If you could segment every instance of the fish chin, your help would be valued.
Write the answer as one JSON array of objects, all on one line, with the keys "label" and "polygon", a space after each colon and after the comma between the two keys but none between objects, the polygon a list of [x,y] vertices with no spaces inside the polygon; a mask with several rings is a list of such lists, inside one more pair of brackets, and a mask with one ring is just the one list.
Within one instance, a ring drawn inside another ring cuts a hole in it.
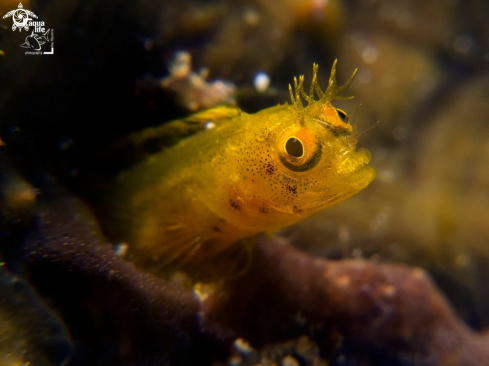
[{"label": "fish chin", "polygon": [[348,167],[348,171],[340,177],[334,185],[334,186],[329,189],[327,194],[322,203],[327,205],[324,207],[326,207],[342,201],[358,193],[369,185],[376,177],[376,170],[368,164],[371,158],[370,152],[365,149],[360,149],[355,155],[354,159],[357,164]]},{"label": "fish chin", "polygon": [[354,195],[358,193],[365,188],[375,179],[376,175],[376,170],[372,167],[366,164],[361,166],[360,166],[351,173],[346,179],[344,183],[345,187],[344,192],[346,195],[345,199]]},{"label": "fish chin", "polygon": [[362,190],[367,186],[374,180],[376,176],[376,172],[374,168],[368,165],[370,161],[372,156],[369,150],[360,147],[356,153],[356,157],[358,162],[358,166],[351,172],[349,179],[349,185],[360,188],[357,190]]},{"label": "fish chin", "polygon": [[312,192],[309,192],[310,196],[307,200],[310,204],[303,205],[302,208],[311,214],[345,200],[358,193],[369,185],[376,178],[376,172],[374,168],[365,163],[357,166],[348,175],[344,175],[334,182],[329,182],[328,186],[320,188],[320,186]]}]

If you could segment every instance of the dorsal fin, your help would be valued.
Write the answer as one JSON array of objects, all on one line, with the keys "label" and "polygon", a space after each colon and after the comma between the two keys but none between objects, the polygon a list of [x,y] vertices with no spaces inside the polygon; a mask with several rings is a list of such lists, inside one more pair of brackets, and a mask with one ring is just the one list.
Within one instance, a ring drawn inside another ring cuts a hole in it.
[{"label": "dorsal fin", "polygon": [[150,127],[138,132],[130,134],[127,142],[137,148],[144,148],[144,144],[151,144],[151,149],[162,149],[167,148],[175,144],[185,138],[219,125],[242,113],[242,112],[237,106],[223,105],[193,114],[183,119],[175,120],[156,127]]}]

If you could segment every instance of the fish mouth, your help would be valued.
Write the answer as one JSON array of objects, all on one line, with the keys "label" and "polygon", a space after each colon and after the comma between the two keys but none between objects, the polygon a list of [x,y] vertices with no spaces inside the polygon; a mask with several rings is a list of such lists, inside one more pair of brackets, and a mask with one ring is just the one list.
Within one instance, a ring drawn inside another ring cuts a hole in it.
[{"label": "fish mouth", "polygon": [[[351,176],[351,181],[361,181],[365,182],[365,183],[362,189],[364,188],[373,181],[376,177],[376,170],[371,166],[367,164],[365,164],[360,166],[351,173],[350,178]],[[364,179],[359,179],[359,178],[363,178]]]},{"label": "fish mouth", "polygon": [[376,171],[369,163],[372,157],[370,151],[364,148],[361,148],[357,150],[352,158],[356,161],[356,164],[347,171],[343,173],[345,177],[350,190],[356,193],[362,190],[368,186],[376,177]]},{"label": "fish mouth", "polygon": [[368,149],[364,148],[360,148],[356,151],[356,155],[361,157],[361,158],[364,162],[363,166],[367,165],[371,160],[372,156],[372,155]]},{"label": "fish mouth", "polygon": [[361,148],[356,151],[352,153],[350,157],[345,159],[338,167],[338,173],[343,176],[348,177],[354,175],[363,170],[370,167],[368,165],[372,157],[370,151],[364,148]]},{"label": "fish mouth", "polygon": [[362,190],[368,186],[376,177],[376,170],[372,166],[368,165],[371,159],[371,155],[369,151],[365,149],[362,149],[361,154],[363,154],[363,160],[353,169],[348,176],[348,184],[351,189],[358,191]]},{"label": "fish mouth", "polygon": [[342,201],[356,194],[366,188],[376,177],[376,171],[372,166],[368,165],[371,159],[371,153],[366,149],[360,149],[355,152],[352,158],[356,160],[356,165],[348,167],[348,170],[344,172],[337,182],[337,187],[340,186],[341,188],[334,192],[326,189],[319,200],[315,200],[313,204],[302,207],[306,209],[313,210],[321,209]]},{"label": "fish mouth", "polygon": [[346,172],[345,176],[351,176],[357,174],[362,171],[369,167],[372,168],[367,164],[369,163],[365,163],[361,164],[358,164],[355,168],[351,170],[347,173]]}]

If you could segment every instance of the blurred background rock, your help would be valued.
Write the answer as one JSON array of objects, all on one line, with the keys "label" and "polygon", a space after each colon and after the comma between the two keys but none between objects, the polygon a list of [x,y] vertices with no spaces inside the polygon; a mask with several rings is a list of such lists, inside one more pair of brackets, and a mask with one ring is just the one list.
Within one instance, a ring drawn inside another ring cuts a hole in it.
[{"label": "blurred background rock", "polygon": [[[356,99],[337,104],[351,114],[360,131],[378,126],[362,135],[359,145],[372,151],[372,164],[378,171],[378,179],[362,193],[282,232],[297,246],[316,255],[335,259],[365,257],[377,262],[396,261],[428,269],[462,317],[475,329],[489,326],[489,188],[489,5],[486,0],[315,0],[155,1],[42,0],[24,2],[24,7],[33,11],[55,32],[55,53],[51,56],[26,56],[20,46],[26,34],[12,31],[10,19],[0,19],[0,156],[30,181],[43,171],[51,174],[95,207],[97,203],[94,193],[131,161],[126,155],[107,154],[107,148],[132,132],[186,115],[195,109],[181,102],[189,89],[164,88],[174,58],[181,51],[191,56],[193,72],[211,85],[217,81],[231,87],[237,105],[250,113],[288,100],[287,84],[298,74],[305,74],[306,84],[311,80],[312,63],[319,63],[319,82],[325,86],[333,60],[338,57],[339,82],[346,80],[356,66],[360,72],[347,92]],[[268,76],[271,84],[266,91],[254,89],[254,77],[261,72]],[[1,0],[0,16],[17,7],[17,1]]]}]

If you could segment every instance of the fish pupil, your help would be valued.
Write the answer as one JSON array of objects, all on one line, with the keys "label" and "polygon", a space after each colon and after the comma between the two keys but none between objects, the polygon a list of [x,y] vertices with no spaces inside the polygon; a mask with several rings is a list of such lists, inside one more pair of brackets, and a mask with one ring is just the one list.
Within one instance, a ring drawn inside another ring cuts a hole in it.
[{"label": "fish pupil", "polygon": [[342,110],[341,109],[337,109],[337,113],[339,117],[344,123],[348,123],[348,117],[346,113]]},{"label": "fish pupil", "polygon": [[293,157],[298,158],[302,157],[304,153],[304,149],[302,144],[301,141],[293,137],[289,138],[287,142],[286,141],[285,149],[288,154]]}]

